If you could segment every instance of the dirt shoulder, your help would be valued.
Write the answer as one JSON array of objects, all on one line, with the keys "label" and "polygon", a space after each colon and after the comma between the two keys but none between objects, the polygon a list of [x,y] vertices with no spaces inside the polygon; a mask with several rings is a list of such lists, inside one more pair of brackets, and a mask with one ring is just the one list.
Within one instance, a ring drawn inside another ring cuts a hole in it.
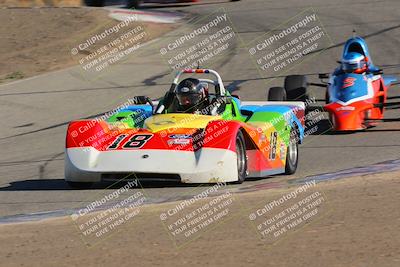
[{"label": "dirt shoulder", "polygon": [[[83,54],[75,56],[71,56],[71,49],[84,42],[89,38],[106,30],[120,23],[108,17],[108,12],[102,9],[90,8],[25,8],[23,9],[0,9],[0,37],[0,47],[2,48],[0,54],[0,84],[23,78],[29,77],[47,72],[61,69],[78,64],[79,58],[87,55],[111,41],[113,37],[106,38],[93,45]],[[146,41],[157,37],[172,29],[175,26],[164,24],[140,23],[148,35],[141,41]],[[120,32],[117,34],[122,34],[138,26],[140,22],[132,22]]]},{"label": "dirt shoulder", "polygon": [[[311,219],[273,242],[267,239],[262,239],[247,215],[258,208],[261,203],[266,203],[291,192],[299,186],[280,189],[272,189],[249,193],[232,195],[240,204],[243,209],[239,212],[232,206],[233,216],[218,223],[208,230],[203,232],[195,239],[177,248],[167,226],[161,223],[160,214],[177,206],[173,203],[145,206],[134,219],[112,235],[91,247],[86,246],[81,236],[69,217],[35,222],[0,226],[0,254],[3,266],[79,266],[84,264],[90,266],[259,266],[398,266],[400,262],[399,250],[400,246],[400,212],[398,208],[400,173],[393,172],[345,179],[317,184],[313,189],[324,196],[325,202],[319,206],[319,216]],[[210,199],[197,202],[189,208],[195,211]]]}]

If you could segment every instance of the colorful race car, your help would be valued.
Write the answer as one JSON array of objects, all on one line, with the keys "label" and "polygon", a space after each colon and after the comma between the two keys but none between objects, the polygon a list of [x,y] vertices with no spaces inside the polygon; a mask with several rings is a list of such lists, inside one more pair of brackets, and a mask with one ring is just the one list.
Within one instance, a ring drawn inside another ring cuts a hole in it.
[{"label": "colorful race car", "polygon": [[383,71],[373,64],[365,40],[360,37],[354,36],[348,40],[345,44],[341,61],[337,62],[341,65],[330,75],[326,73],[318,75],[322,83],[308,83],[306,76],[300,75],[291,75],[286,77],[285,82],[285,88],[288,96],[288,100],[299,100],[304,101],[308,98],[306,90],[307,86],[311,85],[326,88],[326,105],[320,109],[329,113],[333,131],[344,132],[351,132],[359,130],[363,130],[376,125],[380,121],[399,121],[399,118],[389,119],[384,119],[384,115],[385,107],[392,106],[399,106],[399,102],[388,103],[388,87],[399,83],[396,77],[383,75]]},{"label": "colorful race car", "polygon": [[[171,87],[162,99],[156,103],[147,97],[141,96],[135,98],[135,105],[128,106],[103,120],[98,119],[74,121],[69,124],[66,137],[65,180],[73,187],[88,187],[91,183],[106,180],[130,179],[134,178],[171,180],[186,183],[242,182],[249,177],[262,177],[279,173],[292,174],[296,171],[298,162],[298,144],[302,142],[304,134],[304,102],[254,101],[241,102],[238,97],[232,95],[226,90],[219,74],[215,71],[208,69],[189,69],[177,73]],[[192,108],[182,109],[181,106],[198,97],[202,98]],[[183,75],[192,77],[181,80]],[[213,79],[203,78],[211,75]]]}]

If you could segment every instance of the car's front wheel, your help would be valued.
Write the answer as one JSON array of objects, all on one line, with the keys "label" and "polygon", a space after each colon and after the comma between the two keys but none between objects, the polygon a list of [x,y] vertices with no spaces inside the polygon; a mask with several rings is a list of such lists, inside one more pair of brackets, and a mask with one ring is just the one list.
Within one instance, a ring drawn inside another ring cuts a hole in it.
[{"label": "car's front wheel", "polygon": [[238,183],[243,183],[246,177],[247,173],[247,159],[245,142],[243,134],[240,130],[236,137],[236,147],[237,161]]},{"label": "car's front wheel", "polygon": [[327,88],[325,95],[325,103],[328,104],[330,103],[330,97],[328,89]]}]

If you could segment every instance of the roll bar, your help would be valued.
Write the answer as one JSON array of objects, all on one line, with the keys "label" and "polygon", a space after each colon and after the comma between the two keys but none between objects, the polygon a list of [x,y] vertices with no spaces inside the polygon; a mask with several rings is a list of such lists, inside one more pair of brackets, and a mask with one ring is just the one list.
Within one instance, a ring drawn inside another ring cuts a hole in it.
[{"label": "roll bar", "polygon": [[209,69],[185,69],[178,72],[177,73],[166,96],[165,103],[160,106],[159,106],[155,112],[155,114],[159,114],[163,112],[172,102],[173,96],[173,94],[178,84],[180,78],[182,74],[213,74],[217,81],[217,83],[215,87],[216,94],[221,96],[225,96],[226,92],[225,88],[223,84],[221,76],[216,71]]},{"label": "roll bar", "polygon": [[218,86],[219,92],[219,93],[221,96],[225,96],[226,91],[221,77],[216,71],[209,69],[185,69],[178,72],[177,73],[174,79],[170,89],[170,92],[173,92],[175,89],[179,81],[181,75],[184,74],[190,73],[197,74],[212,74],[216,78]]}]

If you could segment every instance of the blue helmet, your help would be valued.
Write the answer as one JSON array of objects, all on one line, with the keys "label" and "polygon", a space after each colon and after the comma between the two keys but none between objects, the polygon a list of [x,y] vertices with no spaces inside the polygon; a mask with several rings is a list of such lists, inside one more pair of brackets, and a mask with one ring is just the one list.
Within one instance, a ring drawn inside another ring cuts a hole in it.
[{"label": "blue helmet", "polygon": [[342,67],[343,71],[351,73],[362,73],[366,71],[367,69],[367,62],[365,56],[359,53],[355,52],[350,52],[346,54],[345,54],[342,60]]}]

